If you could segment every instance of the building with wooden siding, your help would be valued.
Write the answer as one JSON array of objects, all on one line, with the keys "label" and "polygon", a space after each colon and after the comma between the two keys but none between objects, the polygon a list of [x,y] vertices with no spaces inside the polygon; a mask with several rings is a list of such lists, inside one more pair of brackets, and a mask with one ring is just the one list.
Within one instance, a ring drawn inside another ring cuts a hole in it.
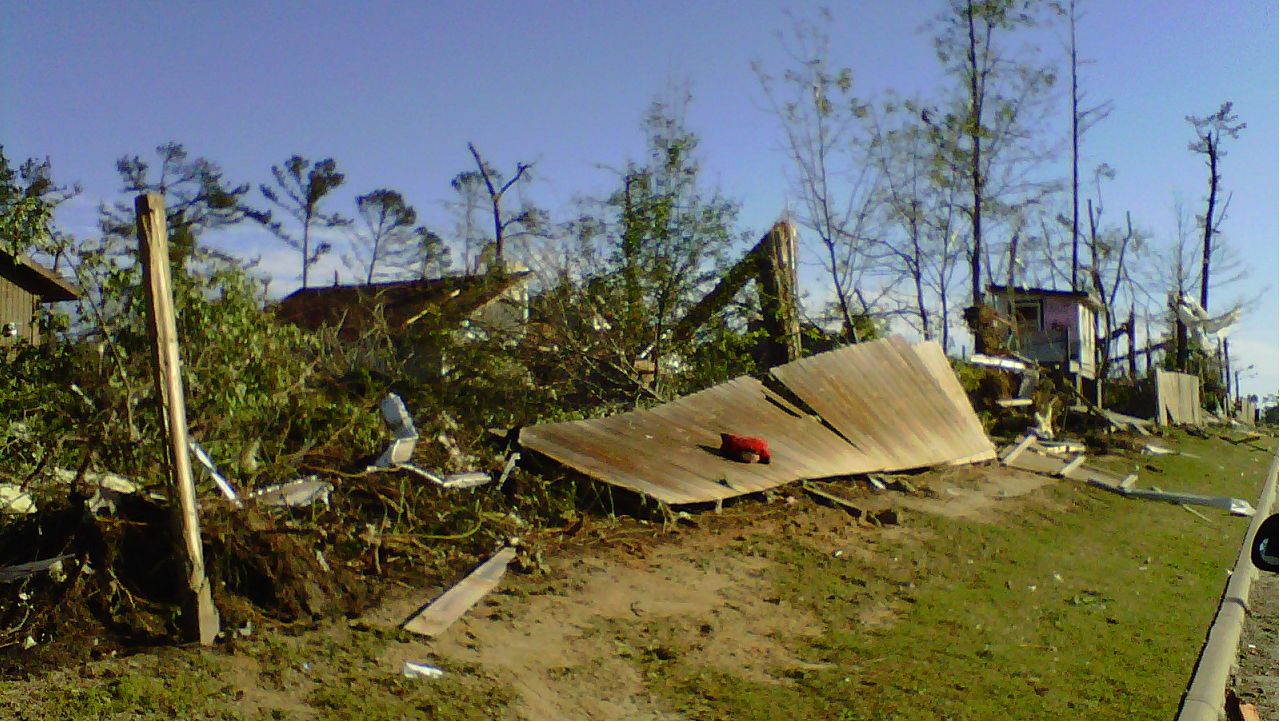
[{"label": "building with wooden siding", "polygon": [[39,329],[35,322],[37,310],[41,304],[74,300],[80,296],[76,288],[52,270],[24,255],[14,256],[0,249],[0,346],[7,346],[21,342],[38,343],[40,339]]}]

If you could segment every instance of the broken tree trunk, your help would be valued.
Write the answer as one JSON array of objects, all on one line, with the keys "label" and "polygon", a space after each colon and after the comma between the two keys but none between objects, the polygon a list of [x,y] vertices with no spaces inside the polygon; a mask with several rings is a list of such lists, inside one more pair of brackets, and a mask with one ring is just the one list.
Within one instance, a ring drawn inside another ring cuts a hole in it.
[{"label": "broken tree trunk", "polygon": [[796,231],[790,223],[779,222],[766,234],[760,245],[758,273],[761,303],[767,337],[762,353],[765,368],[770,368],[797,360],[800,355],[800,331],[795,294],[797,285],[796,254]]},{"label": "broken tree trunk", "polygon": [[209,584],[205,574],[194,483],[188,452],[187,428],[173,298],[165,212],[163,196],[156,192],[136,196],[135,205],[141,262],[145,278],[144,288],[148,309],[148,328],[153,347],[153,362],[163,421],[167,437],[167,464],[171,482],[171,499],[182,545],[177,550],[187,576],[182,625],[187,638],[206,646],[211,645],[219,631],[219,616],[213,604]]},{"label": "broken tree trunk", "polygon": [[798,359],[800,352],[800,330],[796,299],[797,278],[796,255],[796,231],[789,222],[779,222],[774,225],[751,250],[724,274],[714,288],[687,312],[676,325],[671,336],[673,345],[685,342],[719,310],[729,303],[737,292],[753,277],[758,278],[767,339],[760,358],[768,368]]}]

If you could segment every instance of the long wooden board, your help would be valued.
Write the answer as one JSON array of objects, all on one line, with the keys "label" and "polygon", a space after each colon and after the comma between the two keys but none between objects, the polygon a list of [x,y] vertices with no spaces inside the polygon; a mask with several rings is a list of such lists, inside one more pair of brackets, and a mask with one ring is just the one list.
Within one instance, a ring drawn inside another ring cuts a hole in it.
[{"label": "long wooden board", "polygon": [[517,553],[515,548],[507,545],[465,578],[408,620],[403,626],[408,631],[431,637],[441,634],[495,587],[505,573],[507,566]]}]

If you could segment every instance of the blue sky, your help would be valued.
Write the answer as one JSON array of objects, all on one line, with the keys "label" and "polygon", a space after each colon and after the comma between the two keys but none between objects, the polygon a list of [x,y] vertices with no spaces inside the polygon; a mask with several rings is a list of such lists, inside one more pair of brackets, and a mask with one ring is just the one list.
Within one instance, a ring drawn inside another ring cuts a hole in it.
[{"label": "blue sky", "polygon": [[[343,202],[382,185],[401,190],[429,222],[445,229],[449,180],[471,163],[465,145],[471,140],[500,168],[535,160],[538,182],[531,192],[554,211],[565,209],[575,196],[607,192],[613,175],[602,166],[619,166],[644,148],[639,122],[651,99],[672,82],[690,82],[694,97],[687,121],[702,138],[701,154],[707,178],[743,204],[740,221],[754,235],[768,226],[788,203],[779,134],[748,64],[754,58],[775,69],[784,61],[774,33],[787,27],[786,8],[805,15],[818,6],[772,2],[655,2],[80,3],[0,3],[0,141],[11,158],[50,156],[58,179],[82,183],[85,193],[61,212],[60,219],[68,228],[88,230],[98,201],[118,197],[113,162],[123,154],[147,154],[158,144],[172,139],[221,164],[231,180],[259,183],[289,154],[335,158],[348,177]],[[1229,145],[1222,173],[1233,198],[1223,237],[1252,274],[1244,284],[1215,293],[1214,302],[1260,295],[1233,338],[1233,349],[1256,369],[1245,389],[1274,394],[1277,382],[1277,87],[1277,11],[1275,2],[1131,1],[1088,2],[1080,33],[1085,88],[1091,100],[1113,100],[1116,109],[1086,140],[1086,168],[1104,160],[1119,173],[1106,192],[1109,215],[1116,220],[1126,210],[1162,244],[1172,235],[1174,197],[1197,210],[1204,194],[1205,169],[1186,148],[1192,132],[1183,116],[1208,114],[1229,99],[1249,128]],[[853,68],[856,92],[870,99],[890,87],[905,96],[934,94],[944,81],[924,28],[940,1],[834,3],[833,62]],[[247,227],[216,242],[284,264],[285,254],[273,239]],[[1053,35],[1036,35],[1047,58],[1061,52]],[[276,291],[296,283],[283,269]]]}]

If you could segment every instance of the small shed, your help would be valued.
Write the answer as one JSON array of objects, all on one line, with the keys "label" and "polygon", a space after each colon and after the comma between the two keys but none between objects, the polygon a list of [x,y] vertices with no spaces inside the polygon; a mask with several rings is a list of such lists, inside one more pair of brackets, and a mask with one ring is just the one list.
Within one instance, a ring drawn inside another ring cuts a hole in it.
[{"label": "small shed", "polygon": [[13,345],[22,341],[38,343],[40,339],[39,329],[35,321],[37,309],[43,304],[74,300],[80,296],[77,289],[55,272],[25,255],[16,256],[0,249],[0,346]]},{"label": "small shed", "polygon": [[990,304],[1009,325],[1009,349],[1046,366],[1055,366],[1067,373],[1089,379],[1096,379],[1097,315],[1103,308],[1098,297],[1090,292],[990,285],[988,289]]}]

